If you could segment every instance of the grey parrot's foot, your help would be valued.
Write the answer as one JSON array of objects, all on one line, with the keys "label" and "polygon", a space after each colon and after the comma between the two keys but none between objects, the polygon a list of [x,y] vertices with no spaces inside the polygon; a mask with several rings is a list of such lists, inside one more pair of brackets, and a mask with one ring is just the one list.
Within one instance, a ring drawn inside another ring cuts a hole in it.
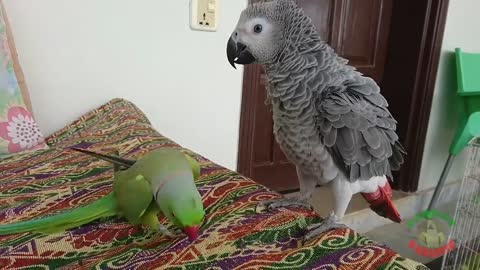
[{"label": "grey parrot's foot", "polygon": [[303,241],[304,243],[329,230],[341,228],[347,228],[347,226],[341,223],[340,222],[337,217],[333,214],[331,214],[328,218],[320,223],[311,225],[306,228],[308,232],[304,237]]},{"label": "grey parrot's foot", "polygon": [[283,207],[294,206],[298,206],[310,209],[314,209],[313,208],[307,201],[308,200],[303,200],[296,198],[282,198],[284,199],[266,201],[258,203],[255,210],[258,214],[258,209],[261,208],[269,210],[271,210]]},{"label": "grey parrot's foot", "polygon": [[168,229],[168,228],[163,225],[160,224],[158,227],[158,229],[161,234],[166,236],[170,238],[178,238],[182,236],[182,233],[180,229],[176,230],[173,232],[169,230]]}]

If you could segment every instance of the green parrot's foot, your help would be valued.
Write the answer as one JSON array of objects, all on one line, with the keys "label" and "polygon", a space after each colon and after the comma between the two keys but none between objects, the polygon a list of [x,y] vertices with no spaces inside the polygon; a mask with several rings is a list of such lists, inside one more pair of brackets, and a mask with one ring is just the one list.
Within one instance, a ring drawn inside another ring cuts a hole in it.
[{"label": "green parrot's foot", "polygon": [[341,223],[339,219],[332,213],[328,218],[320,223],[310,225],[305,229],[309,232],[304,236],[303,241],[303,243],[305,243],[319,235],[325,232],[333,229],[346,228],[347,228],[347,226]]},{"label": "green parrot's foot", "polygon": [[298,206],[306,208],[311,210],[314,208],[308,202],[307,200],[303,200],[295,197],[293,198],[285,198],[278,200],[272,200],[258,203],[255,209],[255,210],[258,214],[260,208],[266,209],[270,211],[278,208],[292,206]]},{"label": "green parrot's foot", "polygon": [[168,228],[163,225],[160,224],[158,227],[159,232],[164,235],[170,238],[176,239],[174,238],[179,238],[183,235],[182,234],[181,230],[177,230],[173,232],[169,230],[168,229]]}]

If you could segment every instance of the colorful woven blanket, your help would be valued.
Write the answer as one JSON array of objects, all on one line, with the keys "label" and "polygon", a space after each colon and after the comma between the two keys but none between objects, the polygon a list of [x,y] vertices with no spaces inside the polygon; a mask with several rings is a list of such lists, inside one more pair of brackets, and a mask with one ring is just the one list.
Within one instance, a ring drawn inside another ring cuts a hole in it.
[{"label": "colorful woven blanket", "polygon": [[[197,183],[205,205],[207,214],[199,239],[192,243],[185,237],[173,241],[154,232],[148,232],[139,227],[130,226],[123,218],[112,218],[95,222],[66,232],[52,235],[33,234],[27,233],[0,237],[0,269],[217,269],[368,269],[428,269],[421,264],[400,256],[384,245],[372,241],[349,229],[341,229],[327,232],[305,245],[301,246],[301,238],[307,225],[320,220],[314,212],[300,208],[285,208],[266,213],[255,213],[255,205],[260,201],[276,198],[280,196],[247,178],[217,165],[205,158],[182,147],[157,132],[142,112],[131,102],[121,99],[115,99],[90,112],[46,139],[51,149],[22,154],[0,161],[0,224],[4,224],[49,215],[86,204],[110,192],[112,187],[113,167],[106,162],[66,149],[74,145],[91,150],[109,153],[119,151],[120,155],[133,159],[153,149],[161,147],[172,147],[180,149],[196,158],[202,166],[201,176]],[[161,218],[162,223],[173,229],[165,218]]]}]

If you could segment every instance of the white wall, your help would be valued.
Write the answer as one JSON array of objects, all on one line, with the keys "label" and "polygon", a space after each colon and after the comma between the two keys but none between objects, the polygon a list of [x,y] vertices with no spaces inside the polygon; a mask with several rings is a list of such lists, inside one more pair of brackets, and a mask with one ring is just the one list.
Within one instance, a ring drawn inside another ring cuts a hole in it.
[{"label": "white wall", "polygon": [[5,0],[5,6],[12,28],[20,60],[31,95],[35,115],[43,132],[47,135],[62,127],[89,110],[102,104],[115,97],[121,97],[132,101],[145,112],[154,125],[162,134],[228,168],[235,169],[236,165],[242,80],[243,69],[235,70],[229,66],[225,53],[227,40],[236,23],[241,11],[246,5],[246,0],[222,0],[218,32],[192,32],[189,27],[189,0],[68,0]]},{"label": "white wall", "polygon": [[[456,89],[454,48],[461,47],[464,51],[480,53],[480,22],[478,18],[478,10],[480,10],[480,1],[476,0],[455,0],[450,2],[443,44],[442,52],[432,107],[420,179],[420,189],[427,189],[433,187],[437,184],[441,170],[447,158],[449,147],[454,135],[454,132],[457,127],[457,104],[451,101],[456,99],[455,93]],[[449,174],[448,181],[458,180],[462,178],[466,162],[466,151],[464,151],[456,160]]]},{"label": "white wall", "polygon": [[[221,1],[220,25],[217,33],[190,31],[188,24],[188,0],[163,1],[153,0],[41,0],[3,0],[11,23],[20,60],[30,90],[35,114],[42,129],[47,135],[68,123],[87,111],[115,97],[121,97],[131,100],[143,110],[160,132],[187,147],[230,169],[236,169],[242,78],[242,69],[234,70],[229,66],[225,56],[226,41],[247,1],[227,0]],[[477,12],[480,8],[480,0],[456,0],[451,1],[443,45],[443,49],[429,126],[420,182],[420,190],[435,186],[446,157],[456,123],[455,106],[449,101],[454,98],[455,84],[451,77],[452,63],[451,52],[458,46],[470,51],[480,51],[480,25]],[[461,179],[466,155],[461,155],[452,169],[449,180]]]}]

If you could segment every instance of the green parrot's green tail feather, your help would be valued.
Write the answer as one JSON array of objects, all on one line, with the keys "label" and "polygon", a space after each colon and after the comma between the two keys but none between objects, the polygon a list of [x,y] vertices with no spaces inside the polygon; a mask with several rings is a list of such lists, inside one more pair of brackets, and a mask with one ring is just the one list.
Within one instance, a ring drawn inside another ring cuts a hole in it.
[{"label": "green parrot's green tail feather", "polygon": [[78,227],[98,219],[117,215],[117,207],[113,192],[90,204],[52,216],[26,221],[3,225],[0,225],[0,235],[4,235],[28,232],[53,233],[59,232]]}]

